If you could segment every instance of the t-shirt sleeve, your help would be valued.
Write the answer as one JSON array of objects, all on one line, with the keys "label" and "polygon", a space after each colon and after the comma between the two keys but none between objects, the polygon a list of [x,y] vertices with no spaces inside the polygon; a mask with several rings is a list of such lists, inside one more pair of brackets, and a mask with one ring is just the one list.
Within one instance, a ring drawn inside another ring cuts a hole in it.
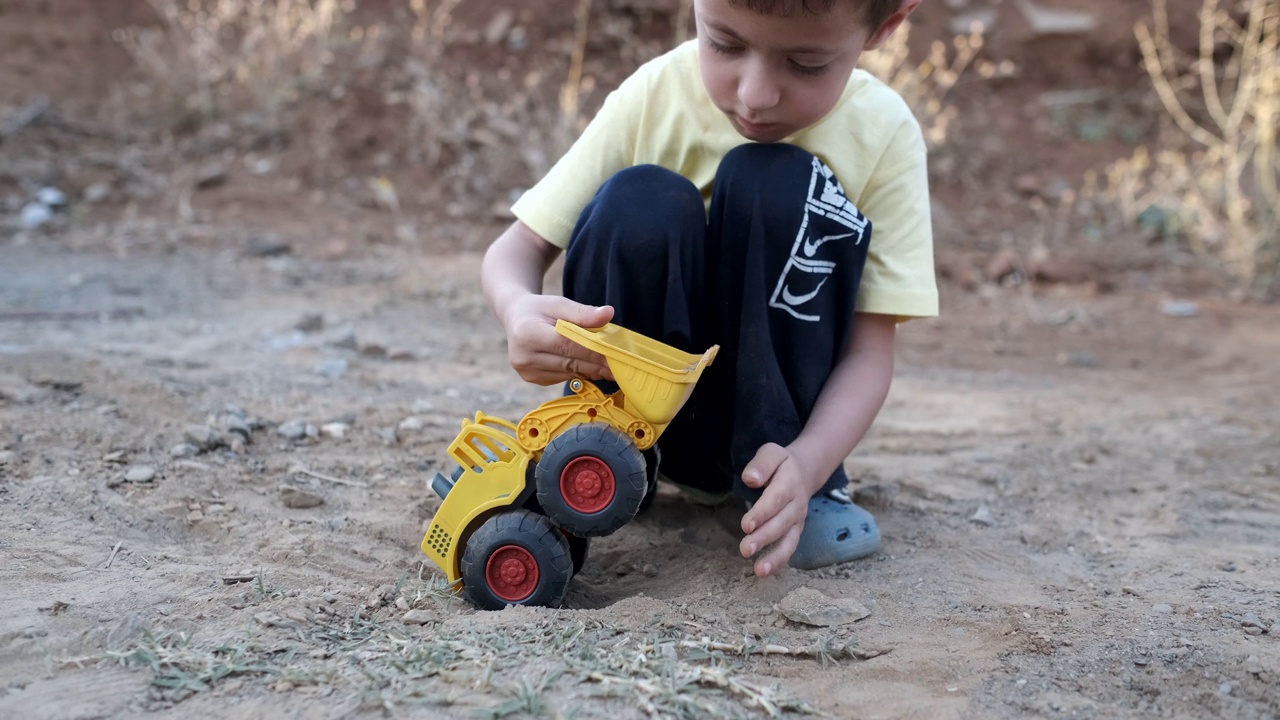
[{"label": "t-shirt sleeve", "polygon": [[934,264],[926,147],[918,125],[913,118],[899,127],[857,203],[859,209],[872,223],[872,235],[856,306],[856,311],[898,316],[899,322],[915,318],[936,316],[940,310]]},{"label": "t-shirt sleeve", "polygon": [[606,180],[621,170],[633,165],[639,127],[645,108],[649,69],[643,66],[608,96],[599,111],[576,141],[543,178],[520,197],[512,207],[513,214],[542,238],[562,249],[567,248],[572,232],[583,209]]}]

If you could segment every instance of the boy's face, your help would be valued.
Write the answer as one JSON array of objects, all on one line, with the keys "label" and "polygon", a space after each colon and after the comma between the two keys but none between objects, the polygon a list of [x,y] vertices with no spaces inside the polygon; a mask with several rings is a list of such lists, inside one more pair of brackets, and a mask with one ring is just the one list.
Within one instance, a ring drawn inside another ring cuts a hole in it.
[{"label": "boy's face", "polygon": [[[800,11],[788,17],[765,15],[724,0],[694,0],[701,78],[712,100],[744,138],[763,143],[776,142],[823,119],[836,105],[863,50],[879,44],[889,35],[882,29],[873,34],[863,21],[857,3],[838,1],[822,16]],[[896,27],[900,19],[885,24]]]}]

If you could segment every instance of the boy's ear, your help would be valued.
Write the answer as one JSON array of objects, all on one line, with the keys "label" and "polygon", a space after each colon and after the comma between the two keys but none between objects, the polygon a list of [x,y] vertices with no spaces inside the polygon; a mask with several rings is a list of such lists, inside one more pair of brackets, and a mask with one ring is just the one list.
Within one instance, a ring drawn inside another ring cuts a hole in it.
[{"label": "boy's ear", "polygon": [[872,35],[864,45],[864,50],[873,50],[882,46],[885,42],[923,1],[924,0],[902,0],[900,8],[883,23]]}]

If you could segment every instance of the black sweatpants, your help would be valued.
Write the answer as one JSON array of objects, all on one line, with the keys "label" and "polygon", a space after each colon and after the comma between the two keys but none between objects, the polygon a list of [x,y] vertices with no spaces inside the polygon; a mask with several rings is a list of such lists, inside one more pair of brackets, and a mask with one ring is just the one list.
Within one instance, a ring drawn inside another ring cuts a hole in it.
[{"label": "black sweatpants", "polygon": [[[684,177],[652,164],[625,169],[606,182],[580,216],[568,249],[564,277],[564,295],[584,304],[615,306],[615,323],[695,354],[719,343],[719,356],[703,375],[690,400],[659,440],[662,472],[677,482],[715,492],[732,490],[746,500],[759,496],[740,481],[741,471],[764,443],[790,444],[803,429],[826,382],[843,353],[854,319],[854,304],[871,236],[871,223],[849,202],[832,172],[812,154],[793,146],[748,144],[727,153],[715,177],[709,217],[698,189]],[[841,467],[822,489],[844,488],[848,481]]]}]

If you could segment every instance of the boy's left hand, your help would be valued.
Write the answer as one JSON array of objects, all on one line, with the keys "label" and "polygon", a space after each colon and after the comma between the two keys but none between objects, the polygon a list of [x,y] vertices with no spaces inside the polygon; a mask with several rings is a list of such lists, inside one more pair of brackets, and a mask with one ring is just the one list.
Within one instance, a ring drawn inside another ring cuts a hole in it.
[{"label": "boy's left hand", "polygon": [[754,563],[755,574],[761,577],[768,576],[786,565],[796,548],[808,513],[808,502],[816,490],[815,480],[799,458],[788,449],[773,443],[763,445],[743,471],[743,482],[751,488],[765,487],[762,496],[743,517],[742,528],[746,535],[740,545],[741,554],[748,559],[754,557],[764,549],[768,551]]}]

